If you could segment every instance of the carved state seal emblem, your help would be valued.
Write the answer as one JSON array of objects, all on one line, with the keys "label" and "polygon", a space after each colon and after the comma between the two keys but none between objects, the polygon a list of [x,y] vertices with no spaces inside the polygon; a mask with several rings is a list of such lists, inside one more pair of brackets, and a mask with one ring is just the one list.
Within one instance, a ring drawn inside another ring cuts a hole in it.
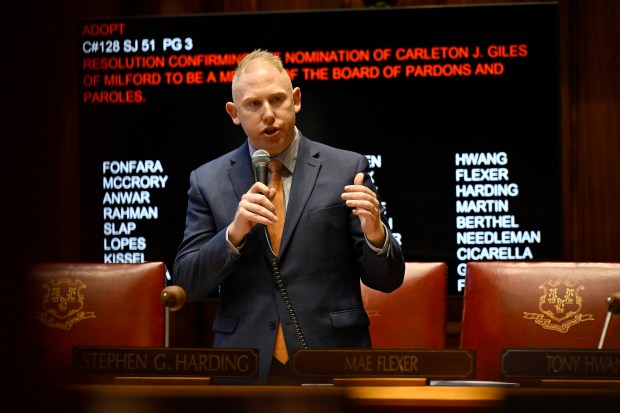
[{"label": "carved state seal emblem", "polygon": [[580,294],[586,287],[578,282],[574,281],[550,280],[539,286],[544,292],[539,298],[538,310],[541,312],[537,313],[524,312],[524,318],[533,320],[544,329],[556,331],[562,333],[568,332],[569,328],[583,321],[590,321],[594,320],[592,314],[581,314],[583,298]]},{"label": "carved state seal emblem", "polygon": [[78,279],[61,278],[47,281],[42,287],[45,291],[42,302],[42,312],[38,312],[34,314],[38,321],[51,328],[57,328],[63,330],[70,330],[74,324],[82,320],[90,318],[96,318],[94,312],[90,312],[84,311],[85,298],[83,290],[86,288],[86,284]]}]

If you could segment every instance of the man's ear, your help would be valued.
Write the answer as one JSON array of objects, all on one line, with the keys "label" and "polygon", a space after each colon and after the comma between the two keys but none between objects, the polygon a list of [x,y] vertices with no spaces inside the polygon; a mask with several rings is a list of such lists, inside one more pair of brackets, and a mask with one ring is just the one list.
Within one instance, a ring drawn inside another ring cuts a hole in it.
[{"label": "man's ear", "polygon": [[294,103],[295,113],[299,113],[301,109],[301,91],[299,87],[295,87],[293,91],[293,99]]},{"label": "man's ear", "polygon": [[237,114],[237,110],[233,102],[227,102],[226,105],[226,112],[228,113],[232,120],[235,125],[240,125],[240,121],[238,118]]}]

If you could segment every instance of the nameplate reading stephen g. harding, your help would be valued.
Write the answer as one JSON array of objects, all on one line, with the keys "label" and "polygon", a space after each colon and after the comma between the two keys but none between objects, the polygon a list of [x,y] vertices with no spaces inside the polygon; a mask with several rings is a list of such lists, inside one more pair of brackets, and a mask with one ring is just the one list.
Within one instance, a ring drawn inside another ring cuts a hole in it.
[{"label": "nameplate reading stephen g. harding", "polygon": [[166,348],[140,347],[95,347],[84,346],[73,348],[73,369],[77,372],[103,375],[162,376],[199,376],[222,377],[241,377],[252,378],[258,376],[258,349]]},{"label": "nameplate reading stephen g. harding", "polygon": [[292,362],[293,368],[297,374],[304,377],[414,377],[456,379],[472,379],[475,375],[475,352],[471,350],[450,349],[426,350],[374,349],[370,350],[352,349],[318,349],[316,350],[293,350]]},{"label": "nameplate reading stephen g. harding", "polygon": [[561,349],[503,349],[501,356],[501,375],[505,378],[565,379],[620,379],[620,350]]}]

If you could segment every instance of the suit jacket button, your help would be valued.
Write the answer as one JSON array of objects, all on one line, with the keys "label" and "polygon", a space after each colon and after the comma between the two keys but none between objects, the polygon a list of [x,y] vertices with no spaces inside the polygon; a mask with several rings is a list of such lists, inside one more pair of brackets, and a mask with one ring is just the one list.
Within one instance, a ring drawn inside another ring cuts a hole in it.
[{"label": "suit jacket button", "polygon": [[276,323],[272,321],[272,322],[269,323],[269,326],[270,330],[275,330],[277,327]]}]

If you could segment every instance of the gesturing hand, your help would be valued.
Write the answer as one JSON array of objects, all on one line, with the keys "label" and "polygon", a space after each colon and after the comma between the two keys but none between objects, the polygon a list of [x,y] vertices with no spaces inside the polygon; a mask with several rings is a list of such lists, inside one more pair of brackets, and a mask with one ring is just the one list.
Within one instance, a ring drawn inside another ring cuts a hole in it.
[{"label": "gesturing hand", "polygon": [[377,248],[381,248],[385,241],[385,229],[380,218],[381,211],[379,201],[375,193],[363,185],[364,178],[364,174],[360,172],[356,174],[353,185],[349,185],[345,186],[342,198],[349,207],[353,208],[353,213],[359,217],[362,230],[371,244]]}]

